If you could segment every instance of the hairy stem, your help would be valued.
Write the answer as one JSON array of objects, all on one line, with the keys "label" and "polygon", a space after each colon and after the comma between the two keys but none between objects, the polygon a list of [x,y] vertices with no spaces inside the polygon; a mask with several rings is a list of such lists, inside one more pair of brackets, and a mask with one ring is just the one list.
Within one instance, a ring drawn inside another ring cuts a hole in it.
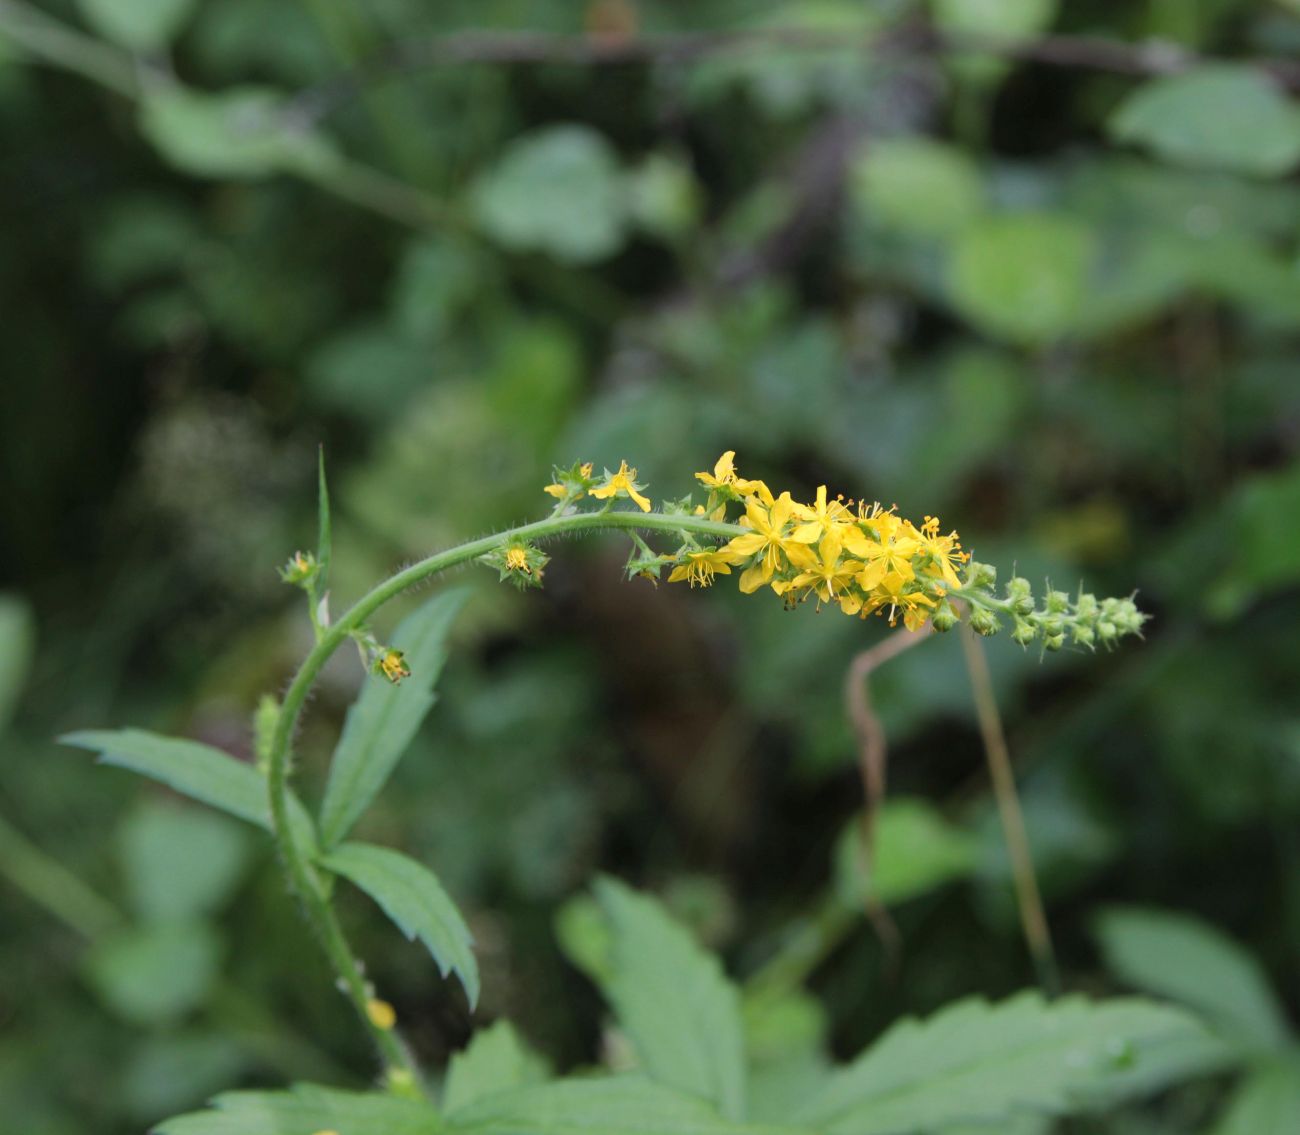
[{"label": "hairy stem", "polygon": [[514,540],[541,540],[602,530],[637,530],[692,534],[727,539],[748,531],[740,526],[693,517],[621,511],[596,514],[586,513],[552,517],[463,544],[419,561],[376,586],[326,629],[300,667],[285,696],[270,745],[268,769],[268,787],[276,840],[286,875],[364,1026],[369,1030],[387,1072],[407,1075],[420,1083],[414,1059],[393,1031],[376,1026],[368,1014],[369,991],[360,963],[348,943],[328,895],[318,879],[308,851],[295,842],[290,826],[289,789],[293,737],[309,691],[329,657],[384,604],[405,590],[448,569],[482,556]]}]

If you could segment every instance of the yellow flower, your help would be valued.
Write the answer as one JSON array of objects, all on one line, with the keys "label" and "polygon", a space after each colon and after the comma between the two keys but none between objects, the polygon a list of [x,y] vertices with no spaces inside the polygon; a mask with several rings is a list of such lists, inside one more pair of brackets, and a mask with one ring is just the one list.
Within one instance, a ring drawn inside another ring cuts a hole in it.
[{"label": "yellow flower", "polygon": [[919,591],[903,591],[910,580],[895,572],[887,574],[880,580],[863,612],[864,616],[874,610],[888,609],[888,618],[891,626],[896,624],[898,612],[902,611],[905,628],[912,631],[918,630],[924,624],[930,613],[928,609],[935,606],[935,600]]},{"label": "yellow flower", "polygon": [[[871,539],[858,528],[854,527],[846,531],[843,540],[844,547],[851,554],[864,561],[865,565],[861,572],[860,583],[864,591],[871,591],[888,574],[897,574],[904,580],[911,580],[915,575],[912,559],[919,547],[917,539],[904,535],[890,535],[878,542]],[[893,515],[882,513],[881,516]]]},{"label": "yellow flower", "polygon": [[751,593],[768,582],[783,563],[791,543],[789,534],[785,531],[795,505],[788,492],[784,492],[770,507],[753,497],[748,499],[744,521],[753,531],[732,539],[723,550],[743,560],[758,554],[759,559],[740,576],[739,586],[742,593]]},{"label": "yellow flower", "polygon": [[543,491],[559,499],[568,495],[569,490],[565,485],[555,482],[544,487]]},{"label": "yellow flower", "polygon": [[715,574],[731,575],[731,566],[735,561],[734,557],[724,549],[689,552],[686,562],[675,567],[669,576],[668,582],[688,581],[690,586],[708,587],[712,584]]},{"label": "yellow flower", "polygon": [[942,580],[947,586],[955,588],[961,586],[955,564],[964,564],[968,557],[966,553],[960,551],[960,544],[955,530],[944,537],[938,535],[938,519],[927,515],[918,534],[918,552],[917,559],[926,564],[929,574]]},{"label": "yellow flower", "polygon": [[854,586],[860,571],[860,565],[856,560],[842,560],[842,532],[834,527],[827,531],[816,548],[800,543],[789,548],[789,558],[792,564],[803,569],[795,578],[782,586],[772,585],[780,593],[787,589],[807,589],[817,594],[820,600],[838,602],[845,614],[857,614],[864,602]]},{"label": "yellow flower", "polygon": [[403,652],[389,647],[380,657],[377,664],[379,669],[387,679],[395,684],[410,676],[411,672],[404,659]]},{"label": "yellow flower", "polygon": [[759,491],[758,486],[762,486],[762,491],[767,493],[767,503],[771,503],[771,496],[763,482],[740,479],[736,472],[734,463],[735,451],[726,451],[715,464],[713,473],[697,472],[694,477],[709,489],[729,491],[741,496],[749,495]]},{"label": "yellow flower", "polygon": [[847,508],[838,500],[827,501],[827,487],[823,485],[818,488],[814,506],[795,505],[795,514],[807,522],[795,528],[792,537],[795,541],[806,544],[816,543],[831,527],[849,514]]},{"label": "yellow flower", "polygon": [[393,1029],[396,1023],[396,1013],[392,1005],[386,1001],[375,998],[371,998],[366,1005],[366,1013],[371,1023],[380,1030],[387,1031]]},{"label": "yellow flower", "polygon": [[638,505],[643,512],[649,512],[652,506],[650,501],[636,490],[641,487],[635,483],[637,469],[629,468],[625,460],[620,463],[619,471],[611,475],[607,472],[605,484],[590,490],[590,496],[599,499],[610,499],[623,492]]}]

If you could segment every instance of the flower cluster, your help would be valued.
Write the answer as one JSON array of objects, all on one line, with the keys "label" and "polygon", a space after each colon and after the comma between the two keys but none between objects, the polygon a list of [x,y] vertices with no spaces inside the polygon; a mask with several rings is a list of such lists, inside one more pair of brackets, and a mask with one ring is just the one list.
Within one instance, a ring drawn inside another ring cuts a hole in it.
[{"label": "flower cluster", "polygon": [[960,582],[957,572],[968,558],[961,550],[956,531],[941,535],[938,519],[927,515],[919,526],[878,504],[829,497],[826,486],[819,487],[812,503],[796,502],[788,491],[775,496],[763,481],[742,479],[735,470],[733,450],[721,456],[712,471],[695,474],[710,494],[698,513],[722,521],[733,504],[744,510],[738,524],[749,530],[717,548],[699,548],[692,539],[680,548],[668,582],[686,581],[693,586],[708,586],[716,574],[730,574],[731,568],[745,566],[738,579],[741,592],[751,593],[768,586],[790,606],[807,599],[836,604],[846,614],[864,617],[876,613],[918,630]]},{"label": "flower cluster", "polygon": [[[996,592],[996,572],[991,566],[970,561],[955,531],[941,533],[939,519],[926,515],[919,525],[876,503],[829,496],[826,486],[819,487],[812,502],[799,502],[787,490],[777,495],[761,480],[741,478],[736,469],[734,450],[720,456],[712,471],[695,474],[708,493],[704,505],[686,499],[662,504],[663,515],[683,517],[679,548],[671,555],[658,554],[635,532],[627,574],[656,580],[663,569],[669,569],[668,581],[703,587],[738,570],[739,589],[746,594],[769,588],[791,608],[805,601],[837,605],[843,613],[864,618],[874,614],[914,631],[928,624],[938,631],[948,631],[963,617],[982,635],[996,634],[1009,621],[1013,639],[1023,645],[1040,640],[1045,650],[1059,650],[1069,642],[1092,649],[1140,631],[1145,619],[1131,598],[1101,600],[1083,591],[1074,597],[1048,587],[1040,607],[1027,579],[1011,578],[1001,597]],[[653,507],[625,461],[616,472],[596,478],[589,463],[557,471],[546,491],[557,498],[556,515],[569,515],[584,496],[605,502],[600,512],[607,512],[617,497],[628,497],[645,513]],[[522,556],[516,548],[496,554]]]}]

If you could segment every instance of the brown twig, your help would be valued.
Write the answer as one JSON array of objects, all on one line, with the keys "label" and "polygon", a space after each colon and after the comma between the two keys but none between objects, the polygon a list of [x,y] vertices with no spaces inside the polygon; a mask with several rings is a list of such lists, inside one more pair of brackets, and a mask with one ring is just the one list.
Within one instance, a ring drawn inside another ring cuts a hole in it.
[{"label": "brown twig", "polygon": [[846,672],[844,690],[845,707],[856,737],[858,762],[864,795],[864,806],[861,819],[861,859],[864,884],[864,909],[885,950],[887,970],[892,973],[897,970],[901,941],[896,924],[870,886],[876,818],[885,795],[887,778],[887,743],[882,723],[871,705],[868,680],[877,668],[928,638],[932,630],[928,623],[918,631],[899,631],[874,647],[855,656]]},{"label": "brown twig", "polygon": [[[981,54],[1063,68],[1101,71],[1134,76],[1152,76],[1176,72],[1212,60],[1165,40],[1129,42],[1093,36],[1050,35],[1027,40],[945,33],[913,23],[856,38],[839,31],[809,28],[759,28],[620,36],[573,35],[526,31],[467,30],[388,47],[377,57],[302,92],[291,101],[291,112],[302,121],[314,122],[357,95],[362,88],[419,69],[472,64],[610,66],[648,64],[688,64],[719,55],[781,50],[809,52],[858,51],[897,58],[902,53],[918,56]],[[1291,59],[1261,58],[1245,61],[1262,68],[1288,89],[1300,89],[1300,65]]]},{"label": "brown twig", "polygon": [[1059,992],[1059,976],[1049,926],[1038,885],[1008,748],[984,650],[977,636],[964,618],[961,624],[961,638],[976,707],[979,726],[1011,865],[1022,929],[1042,986],[1051,996]]}]

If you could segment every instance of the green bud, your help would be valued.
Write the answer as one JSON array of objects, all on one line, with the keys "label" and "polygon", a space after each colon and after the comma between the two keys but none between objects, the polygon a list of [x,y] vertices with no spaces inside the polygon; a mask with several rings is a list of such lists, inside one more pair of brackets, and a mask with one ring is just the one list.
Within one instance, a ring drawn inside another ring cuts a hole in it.
[{"label": "green bud", "polygon": [[319,565],[313,553],[299,551],[278,571],[282,581],[289,584],[306,587],[315,579],[319,571]]},{"label": "green bud", "polygon": [[1034,623],[1016,616],[1011,636],[1014,641],[1023,646],[1027,645],[1037,638],[1038,630]]},{"label": "green bud", "polygon": [[1095,633],[1092,627],[1088,624],[1076,622],[1072,628],[1073,641],[1077,644],[1092,648],[1095,641]]},{"label": "green bud", "polygon": [[997,573],[995,566],[978,562],[972,560],[967,564],[965,588],[976,588],[991,589],[996,585]]},{"label": "green bud", "polygon": [[952,629],[958,621],[957,615],[945,597],[939,603],[931,617],[931,623],[935,631],[943,633]]},{"label": "green bud", "polygon": [[1034,610],[1034,603],[1031,583],[1023,577],[1013,577],[1008,583],[1006,589],[1006,596],[1011,605],[1013,612],[1019,615],[1030,615]]},{"label": "green bud", "polygon": [[1070,607],[1070,597],[1066,592],[1055,590],[1049,590],[1045,597],[1045,610],[1051,614],[1064,614],[1068,612]]},{"label": "green bud", "polygon": [[1066,625],[1065,620],[1056,614],[1048,614],[1042,616],[1038,616],[1037,621],[1044,635],[1048,637],[1063,635]]},{"label": "green bud", "polygon": [[988,609],[972,604],[969,619],[969,624],[976,633],[985,637],[996,635],[1001,629],[1001,623],[996,614]]},{"label": "green bud", "polygon": [[1055,652],[1061,650],[1065,644],[1065,636],[1062,632],[1055,634],[1046,634],[1044,638],[1044,648],[1049,651]]}]

